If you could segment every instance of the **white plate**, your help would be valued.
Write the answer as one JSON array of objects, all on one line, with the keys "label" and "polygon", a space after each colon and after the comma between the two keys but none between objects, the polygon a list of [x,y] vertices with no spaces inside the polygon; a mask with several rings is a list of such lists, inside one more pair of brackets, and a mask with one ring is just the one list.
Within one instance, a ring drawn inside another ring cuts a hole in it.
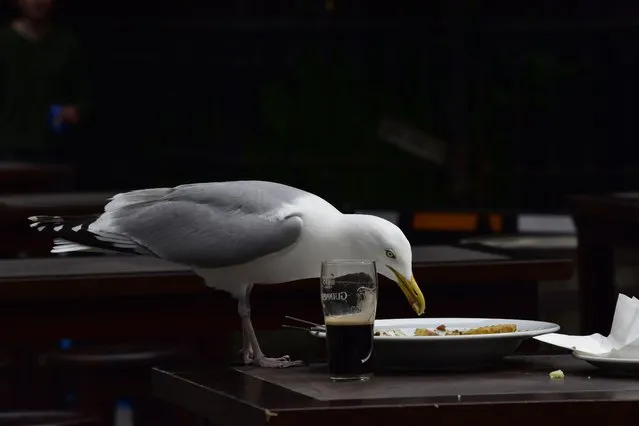
[{"label": "white plate", "polygon": [[583,360],[604,371],[613,374],[639,376],[639,359],[623,358],[619,358],[595,355],[588,354],[578,351],[573,351],[573,356],[579,359]]},{"label": "white plate", "polygon": [[[378,366],[382,368],[420,370],[457,370],[478,368],[497,363],[505,357],[511,355],[525,339],[544,334],[557,332],[560,328],[557,324],[526,320],[474,318],[415,318],[403,319],[375,320],[375,332],[390,329],[401,329],[406,336],[374,336],[375,356]],[[517,332],[493,334],[434,336],[413,336],[416,327],[433,329],[442,324],[448,329],[456,329],[461,330],[490,325],[505,324],[516,324]],[[311,334],[319,338],[325,338],[325,331],[311,331]]]}]

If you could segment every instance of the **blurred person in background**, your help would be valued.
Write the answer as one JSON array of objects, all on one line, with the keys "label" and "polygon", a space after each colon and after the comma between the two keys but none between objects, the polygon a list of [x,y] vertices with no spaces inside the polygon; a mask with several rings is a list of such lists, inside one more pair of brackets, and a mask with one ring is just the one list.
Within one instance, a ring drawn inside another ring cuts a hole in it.
[{"label": "blurred person in background", "polygon": [[70,31],[52,21],[52,14],[55,4],[55,0],[11,0],[18,14],[8,25],[0,26],[0,160],[33,161],[69,161],[73,149],[68,143],[75,127],[86,119],[89,106],[89,85],[87,71],[79,41]]}]

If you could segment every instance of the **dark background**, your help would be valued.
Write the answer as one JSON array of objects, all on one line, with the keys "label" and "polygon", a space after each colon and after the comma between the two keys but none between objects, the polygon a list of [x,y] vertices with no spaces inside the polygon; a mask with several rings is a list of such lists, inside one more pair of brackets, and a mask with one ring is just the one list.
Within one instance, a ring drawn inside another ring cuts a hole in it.
[{"label": "dark background", "polygon": [[[97,2],[82,0],[59,0],[58,17],[77,31],[89,54],[98,108],[82,137],[81,188],[125,189],[223,179],[252,178],[281,181],[316,192],[337,205],[380,208],[457,207],[509,207],[543,209],[559,208],[566,193],[636,189],[639,157],[635,154],[639,18],[639,3],[631,1],[382,1],[335,0],[335,10],[327,12],[324,0],[158,2],[147,0]],[[443,168],[424,162],[379,139],[377,132],[380,119],[393,116],[449,143],[450,153]]]}]

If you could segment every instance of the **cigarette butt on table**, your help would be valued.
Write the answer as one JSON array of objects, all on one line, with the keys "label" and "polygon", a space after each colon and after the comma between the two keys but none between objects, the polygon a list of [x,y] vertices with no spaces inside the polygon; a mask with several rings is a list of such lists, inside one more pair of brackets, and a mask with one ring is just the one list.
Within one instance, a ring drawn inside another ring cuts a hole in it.
[{"label": "cigarette butt on table", "polygon": [[553,380],[559,380],[564,379],[565,376],[562,370],[557,370],[549,373],[550,378]]}]

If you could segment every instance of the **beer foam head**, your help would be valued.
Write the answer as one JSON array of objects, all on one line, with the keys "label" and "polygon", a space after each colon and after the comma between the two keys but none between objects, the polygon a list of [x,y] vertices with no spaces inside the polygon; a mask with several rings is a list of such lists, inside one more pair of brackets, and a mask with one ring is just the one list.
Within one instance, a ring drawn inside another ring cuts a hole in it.
[{"label": "beer foam head", "polygon": [[371,311],[365,312],[367,311],[350,314],[340,315],[325,317],[325,325],[337,326],[360,325],[369,325],[374,323],[375,315],[375,311],[369,312]]}]

